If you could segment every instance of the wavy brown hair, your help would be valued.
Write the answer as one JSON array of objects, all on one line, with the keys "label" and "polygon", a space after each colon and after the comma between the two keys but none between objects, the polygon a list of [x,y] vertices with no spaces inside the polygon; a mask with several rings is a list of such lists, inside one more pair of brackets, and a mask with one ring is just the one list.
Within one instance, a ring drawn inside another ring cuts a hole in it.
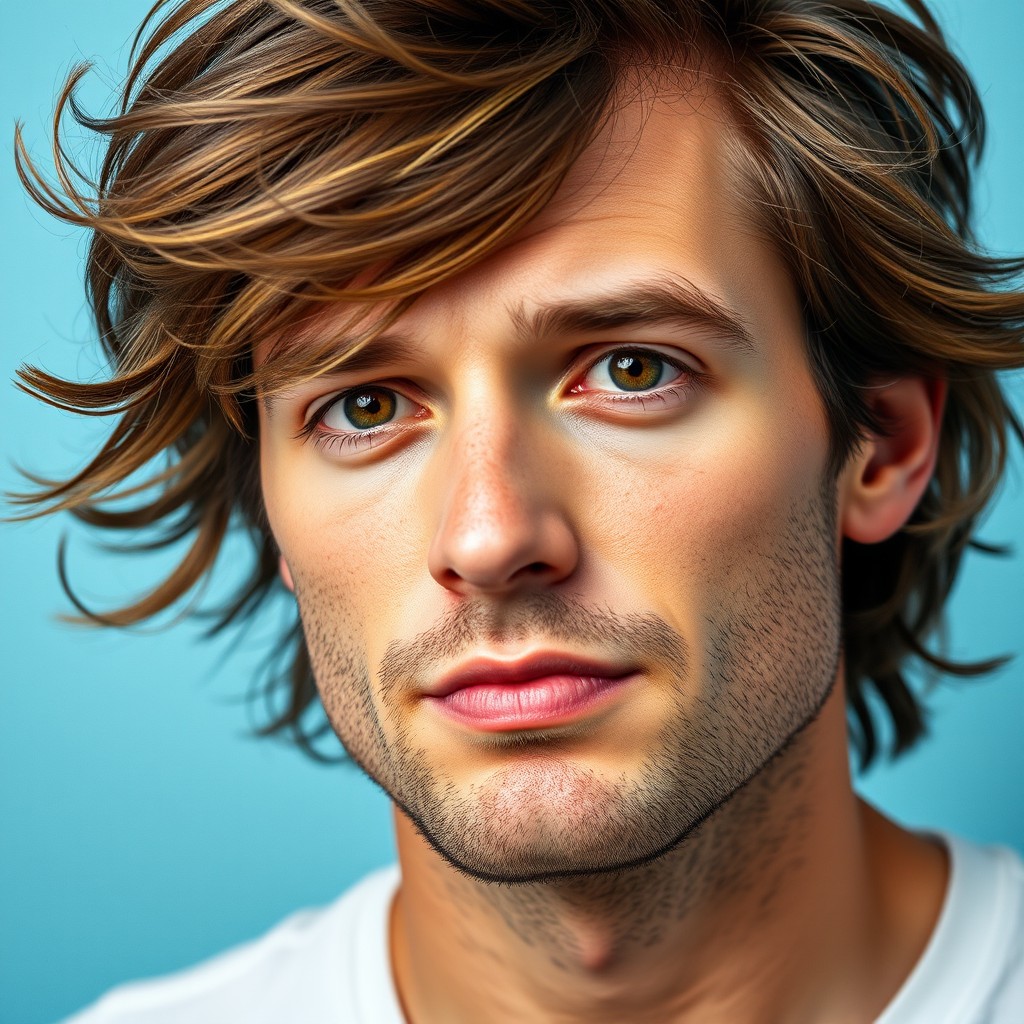
[{"label": "wavy brown hair", "polygon": [[[1000,388],[996,372],[1024,365],[1024,295],[1017,289],[1024,261],[987,255],[974,243],[970,225],[971,173],[983,146],[983,118],[973,85],[923,4],[910,0],[907,18],[864,0],[249,0],[158,2],[140,30],[116,113],[92,118],[74,100],[85,66],[73,70],[58,100],[53,129],[56,177],[44,176],[16,138],[16,162],[24,185],[42,207],[66,222],[91,229],[86,289],[111,372],[108,381],[77,383],[25,366],[19,386],[58,408],[117,418],[109,440],[81,472],[15,497],[34,515],[63,510],[104,531],[146,531],[145,547],[192,542],[176,569],[139,601],[111,612],[86,608],[61,576],[84,621],[115,627],[138,623],[182,600],[207,576],[229,530],[244,530],[255,545],[251,570],[233,600],[217,611],[214,630],[247,621],[278,589],[277,554],[259,494],[255,395],[337,366],[346,356],[315,344],[282,346],[255,372],[250,354],[331,303],[352,303],[354,325],[364,304],[389,299],[390,323],[425,289],[464,270],[504,243],[541,209],[608,116],[624,66],[681,65],[712,77],[733,116],[743,202],[786,261],[803,297],[809,360],[827,410],[834,473],[867,433],[886,430],[870,413],[866,388],[901,373],[945,378],[949,385],[937,470],[909,525],[884,544],[846,544],[843,554],[844,633],[851,728],[865,765],[881,747],[869,700],[872,688],[893,720],[892,753],[907,749],[924,732],[924,707],[905,677],[908,659],[959,675],[985,672],[997,663],[955,664],[924,646],[934,632],[980,514],[1002,475],[1010,434],[1022,431]],[[288,734],[313,756],[325,728],[298,620],[289,633],[290,670],[268,681],[269,719],[260,732]],[[108,140],[98,180],[88,181],[63,143],[66,114]]]}]

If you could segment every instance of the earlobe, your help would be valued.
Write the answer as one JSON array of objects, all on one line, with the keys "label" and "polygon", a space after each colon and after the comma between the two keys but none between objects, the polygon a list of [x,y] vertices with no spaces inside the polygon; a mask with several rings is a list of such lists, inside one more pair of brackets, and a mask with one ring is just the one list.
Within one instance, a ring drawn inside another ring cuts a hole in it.
[{"label": "earlobe", "polygon": [[290,569],[283,555],[279,559],[279,573],[282,580],[287,589],[294,593],[294,583]]},{"label": "earlobe", "polygon": [[947,386],[944,380],[908,376],[880,386],[873,391],[870,404],[880,420],[891,427],[887,435],[871,435],[850,460],[841,477],[840,494],[840,517],[843,536],[864,544],[878,543],[895,534],[909,519],[923,496],[935,468]]}]

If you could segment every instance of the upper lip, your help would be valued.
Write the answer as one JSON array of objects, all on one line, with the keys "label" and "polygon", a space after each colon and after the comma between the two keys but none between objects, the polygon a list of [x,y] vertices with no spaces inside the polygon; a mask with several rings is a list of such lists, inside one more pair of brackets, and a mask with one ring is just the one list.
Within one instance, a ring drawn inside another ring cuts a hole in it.
[{"label": "upper lip", "polygon": [[617,679],[629,674],[636,669],[577,655],[541,652],[520,659],[505,660],[488,657],[478,657],[462,664],[443,676],[427,692],[429,696],[443,697],[465,687],[486,684],[515,684],[555,675],[566,675]]}]

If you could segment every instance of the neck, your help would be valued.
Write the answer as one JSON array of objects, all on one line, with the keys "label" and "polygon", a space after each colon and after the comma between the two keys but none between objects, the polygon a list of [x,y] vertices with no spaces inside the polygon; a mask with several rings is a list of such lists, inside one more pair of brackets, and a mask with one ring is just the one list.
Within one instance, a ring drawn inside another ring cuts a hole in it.
[{"label": "neck", "polygon": [[511,886],[482,882],[459,873],[429,846],[400,812],[395,817],[403,881],[393,914],[392,945],[396,980],[411,1023],[478,1021],[485,1006],[488,1022],[565,1020],[659,1022],[872,1021],[891,997],[923,947],[940,905],[945,863],[931,850],[931,874],[907,925],[907,905],[894,915],[893,899],[907,901],[888,883],[892,858],[913,859],[919,875],[924,851],[899,839],[856,799],[850,784],[844,744],[829,734],[846,727],[842,703],[832,696],[820,717],[761,773],[669,853],[639,868]]}]

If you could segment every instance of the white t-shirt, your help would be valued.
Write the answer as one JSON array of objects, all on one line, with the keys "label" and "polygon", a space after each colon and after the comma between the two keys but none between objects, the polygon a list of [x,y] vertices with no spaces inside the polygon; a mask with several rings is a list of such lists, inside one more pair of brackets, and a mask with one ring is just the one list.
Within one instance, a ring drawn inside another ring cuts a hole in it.
[{"label": "white t-shirt", "polygon": [[[389,908],[400,878],[397,867],[372,873],[328,907],[294,913],[262,937],[194,967],[164,978],[121,986],[65,1024],[405,1024],[390,971],[388,935]],[[950,883],[937,926],[919,962],[876,1024],[1022,1024],[1024,1020],[1024,861],[1008,848],[984,848],[943,834],[951,856]]]}]

